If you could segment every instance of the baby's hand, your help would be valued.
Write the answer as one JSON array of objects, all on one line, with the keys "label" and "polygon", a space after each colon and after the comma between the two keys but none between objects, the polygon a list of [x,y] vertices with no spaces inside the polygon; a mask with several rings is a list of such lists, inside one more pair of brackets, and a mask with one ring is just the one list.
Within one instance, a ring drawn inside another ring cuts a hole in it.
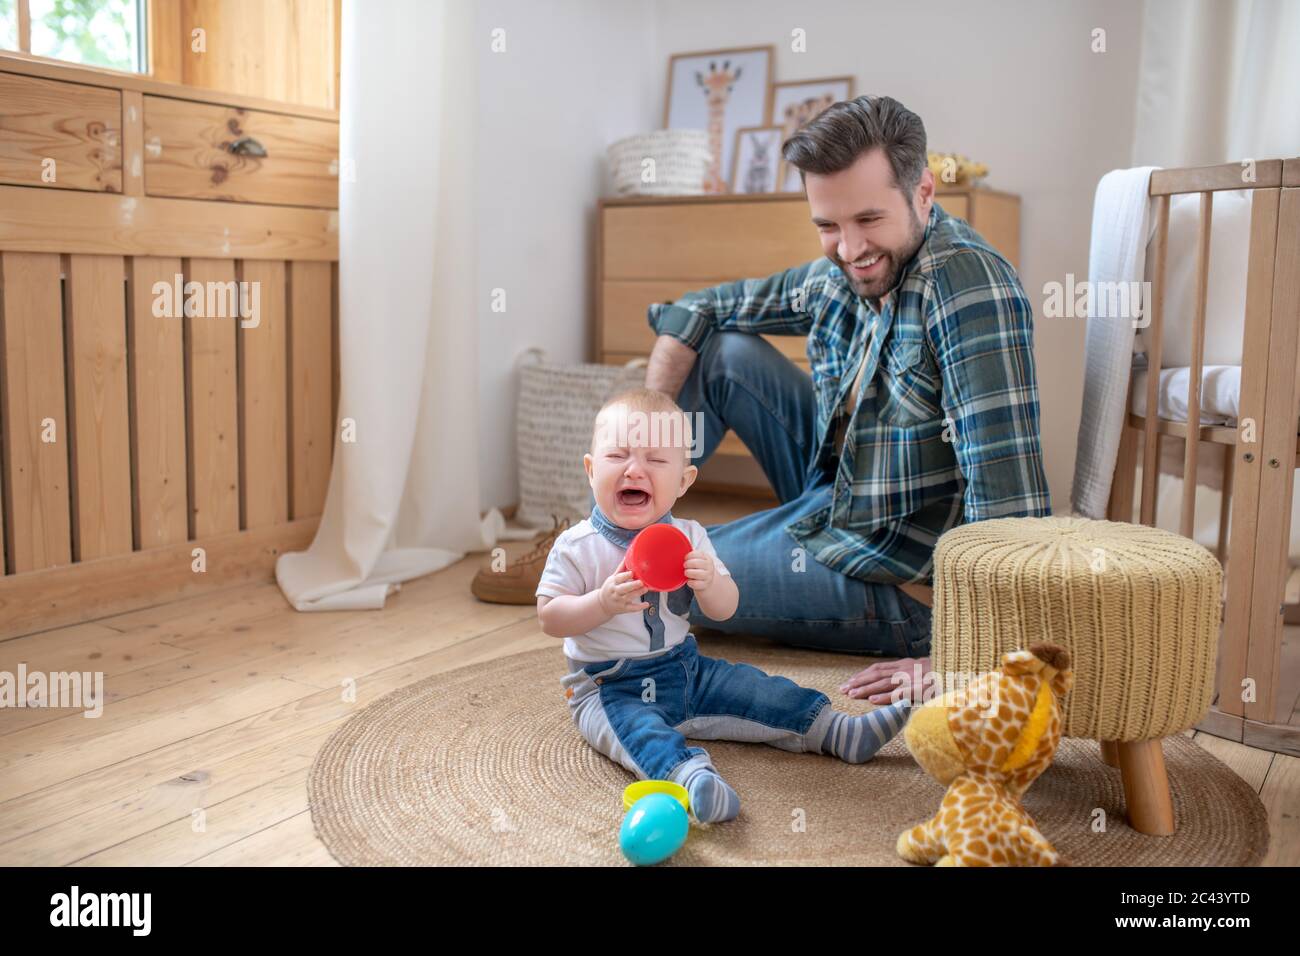
[{"label": "baby's hand", "polygon": [[692,550],[685,557],[685,571],[688,586],[697,592],[705,590],[712,584],[716,576],[716,570],[714,562],[710,555],[702,551]]},{"label": "baby's hand", "polygon": [[649,607],[649,603],[641,601],[641,597],[649,590],[642,582],[635,580],[631,571],[620,571],[610,576],[602,585],[599,592],[599,602],[602,609],[612,617],[618,614],[639,611]]}]

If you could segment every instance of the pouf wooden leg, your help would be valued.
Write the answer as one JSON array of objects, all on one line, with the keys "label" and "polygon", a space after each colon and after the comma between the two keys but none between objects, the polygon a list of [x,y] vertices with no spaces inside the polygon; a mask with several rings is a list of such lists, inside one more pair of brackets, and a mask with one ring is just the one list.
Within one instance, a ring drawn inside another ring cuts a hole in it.
[{"label": "pouf wooden leg", "polygon": [[1137,831],[1150,835],[1170,835],[1175,831],[1172,803],[1160,739],[1134,741],[1123,741],[1116,744],[1129,823]]},{"label": "pouf wooden leg", "polygon": [[1115,741],[1104,741],[1100,741],[1101,757],[1102,761],[1107,765],[1111,767],[1118,768],[1119,764],[1117,745]]}]

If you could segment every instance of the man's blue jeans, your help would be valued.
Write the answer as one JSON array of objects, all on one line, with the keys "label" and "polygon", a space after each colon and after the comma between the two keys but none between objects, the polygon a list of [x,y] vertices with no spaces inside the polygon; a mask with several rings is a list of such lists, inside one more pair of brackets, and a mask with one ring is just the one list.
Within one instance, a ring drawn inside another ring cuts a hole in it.
[{"label": "man's blue jeans", "polygon": [[722,331],[707,338],[676,401],[687,413],[702,413],[703,429],[696,466],[713,454],[727,429],[733,430],[753,453],[778,496],[780,505],[727,523],[705,526],[715,549],[738,585],[740,601],[736,615],[723,622],[711,621],[693,601],[688,617],[692,625],[733,633],[749,633],[794,646],[884,656],[923,656],[929,653],[931,610],[892,584],[864,582],[833,571],[806,554],[797,561],[799,544],[785,527],[830,503],[831,477],[819,473],[805,484],[816,450],[815,401],[811,377],[758,335]]}]

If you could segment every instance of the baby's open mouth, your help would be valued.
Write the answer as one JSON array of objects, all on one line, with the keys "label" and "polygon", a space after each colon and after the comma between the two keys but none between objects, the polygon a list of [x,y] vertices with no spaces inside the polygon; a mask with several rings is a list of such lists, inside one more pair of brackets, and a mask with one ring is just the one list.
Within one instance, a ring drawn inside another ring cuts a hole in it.
[{"label": "baby's open mouth", "polygon": [[625,489],[618,492],[616,496],[620,505],[624,507],[639,507],[648,503],[650,498],[649,494],[643,490],[633,489]]}]

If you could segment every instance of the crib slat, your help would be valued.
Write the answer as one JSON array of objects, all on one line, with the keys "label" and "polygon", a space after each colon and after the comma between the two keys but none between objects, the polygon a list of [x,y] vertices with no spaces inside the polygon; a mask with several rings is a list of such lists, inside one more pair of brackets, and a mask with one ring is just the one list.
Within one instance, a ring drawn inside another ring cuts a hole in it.
[{"label": "crib slat", "polygon": [[1213,192],[1201,192],[1195,287],[1196,291],[1191,360],[1188,391],[1188,424],[1184,461],[1181,518],[1181,534],[1189,538],[1193,537],[1200,427],[1201,383],[1203,368],[1207,293],[1213,201]]},{"label": "crib slat", "polygon": [[1296,318],[1300,297],[1300,189],[1283,189],[1280,196],[1264,409],[1258,505],[1261,515],[1256,547],[1249,649],[1245,672],[1257,681],[1256,699],[1245,702],[1245,717],[1258,721],[1277,721],[1274,705],[1277,700],[1283,625],[1282,604],[1288,572],[1288,549],[1294,476],[1290,463],[1295,459],[1297,444],[1296,415],[1300,405],[1300,331]]},{"label": "crib slat", "polygon": [[[236,332],[238,320],[228,314],[224,316],[195,315],[185,317],[187,378],[189,391],[189,415],[187,424],[189,497],[192,539],[239,530],[238,400],[236,378]],[[203,287],[206,310],[208,283],[235,283],[235,273],[233,260],[189,259],[186,278]]]},{"label": "crib slat", "polygon": [[239,323],[240,353],[240,432],[242,472],[240,487],[244,529],[252,529],[285,523],[288,519],[287,389],[286,322],[286,272],[284,261],[247,261],[240,264],[240,281],[257,284],[256,301],[259,314]]},{"label": "crib slat", "polygon": [[[128,322],[128,339],[132,368],[132,420],[135,426],[133,450],[136,505],[136,539],[141,550],[179,544],[188,538],[183,310],[183,289],[182,264],[179,258],[134,257],[128,271],[130,310]],[[169,293],[154,293],[160,283],[173,290]]]},{"label": "crib slat", "polygon": [[[1131,523],[1133,519],[1135,478],[1138,458],[1137,453],[1138,431],[1125,424],[1121,429],[1121,435],[1107,512],[1107,520]],[[1131,402],[1124,407],[1131,407]]]},{"label": "crib slat", "polygon": [[1169,195],[1161,195],[1156,200],[1157,229],[1154,241],[1154,255],[1155,261],[1148,342],[1147,397],[1144,433],[1143,466],[1140,518],[1141,524],[1154,525],[1159,468],[1158,393],[1161,358],[1170,201]]},{"label": "crib slat", "polygon": [[74,560],[86,561],[132,551],[132,515],[126,342],[124,264],[122,257],[74,254],[67,258],[67,342],[72,463]]},{"label": "crib slat", "polygon": [[1217,556],[1221,564],[1226,567],[1228,560],[1228,546],[1234,465],[1236,458],[1236,444],[1224,444],[1223,449],[1223,457],[1222,472],[1223,476],[1218,529]]},{"label": "crib slat", "polygon": [[[1247,669],[1247,655],[1252,633],[1267,622],[1257,623],[1252,583],[1256,577],[1258,540],[1263,525],[1276,520],[1275,514],[1261,514],[1262,443],[1268,430],[1265,406],[1268,377],[1274,277],[1279,236],[1280,189],[1256,189],[1252,196],[1239,415],[1235,455],[1229,540],[1230,572],[1227,576],[1227,599],[1218,668],[1218,710],[1227,715],[1246,716],[1241,683],[1247,676],[1258,677]],[[1247,425],[1252,425],[1256,434],[1254,442],[1245,441]]]},{"label": "crib slat", "polygon": [[0,285],[3,291],[3,377],[4,490],[9,505],[7,533],[11,571],[17,573],[71,563],[71,539],[62,308],[59,255],[50,253],[0,252]]},{"label": "crib slat", "polygon": [[1137,451],[1138,431],[1128,426],[1127,421],[1132,408],[1134,378],[1131,368],[1125,388],[1124,411],[1124,422],[1121,426],[1119,443],[1106,514],[1107,520],[1129,522],[1133,521],[1135,483],[1138,458]]}]

